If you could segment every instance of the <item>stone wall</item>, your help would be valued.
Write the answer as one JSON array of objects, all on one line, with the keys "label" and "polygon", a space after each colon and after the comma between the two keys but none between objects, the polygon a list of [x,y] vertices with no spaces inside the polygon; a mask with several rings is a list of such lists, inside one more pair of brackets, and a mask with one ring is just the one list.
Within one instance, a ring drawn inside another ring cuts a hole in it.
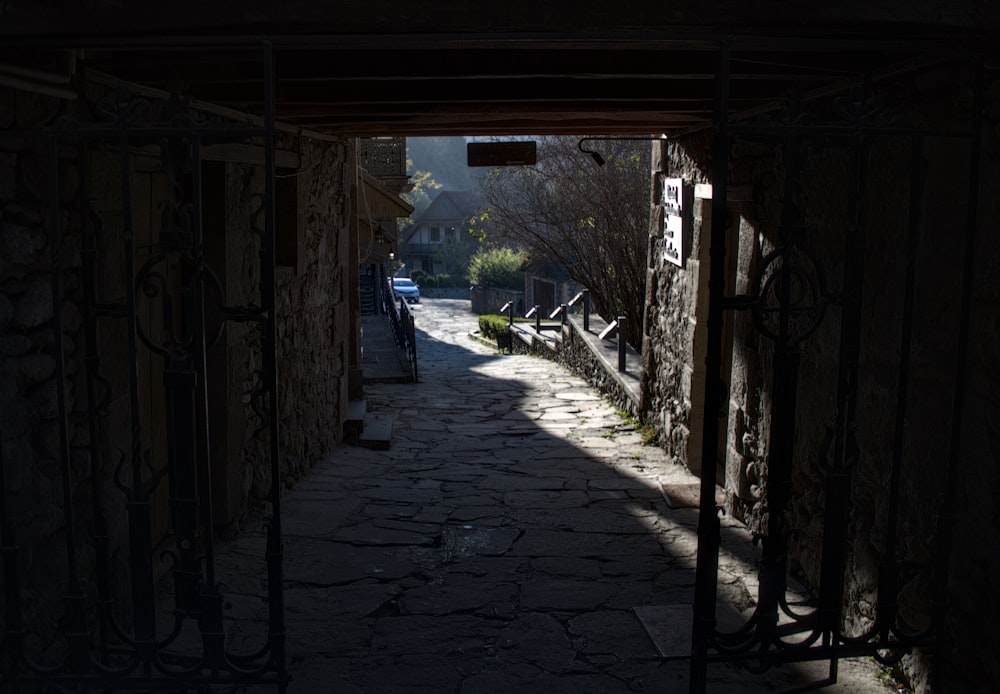
[{"label": "stone wall", "polygon": [[[301,144],[302,162],[296,178],[299,207],[297,230],[298,266],[279,266],[276,279],[279,426],[283,474],[293,479],[302,475],[314,461],[336,447],[346,406],[346,366],[350,328],[347,306],[348,278],[346,272],[350,175],[346,167],[348,143],[305,140]],[[253,411],[249,395],[257,388],[260,365],[260,335],[255,325],[228,323],[225,336],[228,388],[225,418],[228,435],[225,459],[229,466],[229,503],[232,512],[219,520],[234,522],[250,503],[257,503],[269,493],[270,482],[265,439],[253,434],[260,423]],[[232,163],[226,165],[226,251],[224,258],[230,304],[251,301],[258,293],[259,270],[258,243],[250,228],[254,197],[263,192],[262,167]]]},{"label": "stone wall", "polygon": [[[932,564],[942,550],[933,543],[951,448],[957,357],[965,349],[969,357],[964,406],[947,621],[942,633],[948,658],[945,691],[990,691],[1000,684],[1000,672],[990,656],[991,630],[1000,613],[990,582],[1000,562],[983,541],[983,529],[1000,530],[992,501],[1000,490],[996,472],[1000,447],[1000,378],[995,359],[1000,343],[998,252],[987,231],[999,223],[997,119],[1000,88],[995,81],[989,86],[980,208],[970,341],[959,344],[963,249],[968,206],[968,145],[948,138],[924,138],[914,165],[908,137],[871,138],[864,164],[864,270],[860,290],[862,326],[856,387],[858,464],[853,468],[852,508],[844,520],[850,543],[844,600],[850,634],[867,627],[874,612],[880,555],[886,544],[887,483],[893,455],[903,331],[902,309],[907,274],[910,179],[917,176],[921,233],[916,256],[915,315],[903,451],[902,506],[897,540],[903,568],[900,615],[909,626],[927,624],[934,578]],[[790,568],[806,584],[817,587],[825,520],[826,468],[834,453],[831,435],[837,417],[842,301],[851,294],[845,284],[845,231],[852,222],[849,149],[826,142],[813,142],[804,151],[795,194],[801,203],[800,233],[812,258],[823,268],[833,299],[817,329],[800,343],[791,501],[785,517],[792,531]],[[704,300],[702,239],[708,238],[696,206],[692,252],[683,269],[659,261],[658,239],[651,243],[652,268],[647,301],[644,398],[649,422],[660,428],[660,440],[674,458],[690,465],[693,394],[697,385],[699,303]],[[729,425],[723,445],[728,509],[756,529],[764,529],[768,510],[759,495],[770,461],[773,341],[760,333],[746,311],[729,315],[724,353]],[[727,264],[727,295],[748,293],[763,259],[778,245],[782,218],[784,164],[778,149],[737,140],[731,152],[730,186],[750,186],[749,202],[730,206],[739,227],[735,262]],[[928,128],[963,129],[971,122],[969,71],[940,70],[906,78],[885,88],[906,96],[907,110],[896,118]],[[696,136],[670,146],[663,169],[697,183],[708,174],[708,136]],[[916,688],[929,691],[928,661],[919,656],[906,664]],[[812,104],[823,115],[829,104]]]},{"label": "stone wall", "polygon": [[524,291],[498,289],[476,286],[470,291],[472,312],[480,315],[489,314],[499,314],[502,306],[509,301],[515,302],[515,315],[523,315],[527,310],[524,305]]},{"label": "stone wall", "polygon": [[458,288],[428,288],[420,287],[421,297],[434,298],[461,299],[470,300],[470,290],[464,287]]},{"label": "stone wall", "polygon": [[[556,359],[596,388],[618,408],[638,419],[641,415],[639,407],[638,390],[638,379],[636,373],[623,375],[617,372],[617,362],[613,366],[607,359],[598,355],[593,347],[589,345],[578,319],[574,317],[560,330],[562,338],[558,343],[556,351]],[[632,363],[638,364],[638,354],[629,348]],[[611,357],[617,360],[617,347]],[[631,386],[626,385],[626,378]]]},{"label": "stone wall", "polygon": [[[86,385],[81,361],[84,349],[80,303],[81,237],[68,212],[58,218],[63,252],[53,253],[47,192],[51,177],[46,173],[47,151],[45,142],[0,137],[0,460],[7,501],[6,516],[19,540],[32,542],[33,548],[20,556],[21,580],[38,591],[22,600],[24,615],[35,620],[36,628],[25,635],[26,647],[39,654],[50,649],[59,614],[42,607],[59,600],[62,587],[50,578],[67,574],[67,541],[63,511],[66,501],[85,506],[90,504]],[[60,101],[0,88],[0,128],[28,128],[49,121],[60,112]],[[72,494],[63,497],[61,460],[63,456],[59,415],[58,362],[65,361],[67,451],[74,463]],[[78,191],[79,176],[72,149],[59,152],[65,175],[60,178],[59,197],[62,204],[73,199]],[[50,264],[54,255],[60,264],[61,296],[54,297]],[[94,556],[84,533],[75,546],[83,562]],[[57,351],[54,318],[62,320],[62,352]]]}]

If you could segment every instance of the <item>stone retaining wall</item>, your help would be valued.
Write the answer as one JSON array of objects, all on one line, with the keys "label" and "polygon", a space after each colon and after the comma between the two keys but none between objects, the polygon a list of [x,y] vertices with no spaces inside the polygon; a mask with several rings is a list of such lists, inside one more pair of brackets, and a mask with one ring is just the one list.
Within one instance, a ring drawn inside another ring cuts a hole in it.
[{"label": "stone retaining wall", "polygon": [[[636,376],[631,377],[635,383],[631,391],[625,384],[621,375],[617,370],[617,363],[613,364],[596,352],[586,337],[576,320],[571,318],[569,323],[562,328],[562,336],[557,353],[558,361],[582,377],[606,396],[616,407],[637,419],[641,419],[636,387],[638,383]],[[639,365],[638,355],[632,351],[632,364]]]},{"label": "stone retaining wall", "polygon": [[478,315],[491,314],[499,314],[502,306],[509,301],[515,302],[515,315],[523,315],[526,310],[524,306],[524,291],[498,289],[476,286],[471,289],[470,294],[472,311]]},{"label": "stone retaining wall", "polygon": [[451,288],[429,288],[421,287],[420,292],[422,297],[433,298],[462,299],[470,300],[470,289],[465,287]]}]

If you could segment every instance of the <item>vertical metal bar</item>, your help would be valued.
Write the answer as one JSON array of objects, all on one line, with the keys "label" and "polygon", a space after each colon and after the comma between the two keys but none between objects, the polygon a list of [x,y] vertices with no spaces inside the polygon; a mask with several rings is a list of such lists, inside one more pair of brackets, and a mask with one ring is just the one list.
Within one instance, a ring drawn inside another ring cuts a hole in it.
[{"label": "vertical metal bar", "polygon": [[536,333],[541,333],[541,321],[540,306],[537,304],[534,305],[535,329]]},{"label": "vertical metal bar", "polygon": [[582,290],[583,296],[583,329],[586,333],[590,328],[590,293],[589,289]]},{"label": "vertical metal bar", "polygon": [[882,640],[889,640],[896,620],[900,572],[897,556],[897,536],[905,437],[912,336],[914,312],[917,256],[919,246],[921,222],[920,210],[922,189],[921,142],[920,137],[914,136],[911,140],[909,207],[908,219],[909,231],[907,250],[907,262],[900,344],[899,375],[898,375],[893,453],[889,478],[889,493],[884,548],[880,563],[875,623]]},{"label": "vertical metal bar", "polygon": [[409,323],[409,349],[412,360],[412,367],[414,382],[419,382],[419,376],[417,356],[416,336],[415,327],[415,317],[411,316]]},{"label": "vertical metal bar", "polygon": [[[768,476],[765,494],[768,512],[767,529],[761,541],[762,549],[759,568],[758,604],[755,614],[757,618],[757,634],[764,649],[774,642],[779,616],[779,606],[784,599],[787,585],[786,508],[791,495],[792,467],[794,452],[797,388],[800,357],[798,344],[793,344],[790,328],[790,309],[796,230],[799,221],[798,178],[800,142],[796,132],[789,130],[782,145],[784,172],[783,206],[779,242],[785,252],[779,271],[778,296],[780,309],[778,331],[772,363],[772,420],[769,443]],[[793,106],[797,111],[797,101]]]},{"label": "vertical metal bar", "polygon": [[[963,278],[955,371],[955,382],[948,464],[944,495],[942,499],[937,529],[938,545],[933,589],[932,626],[937,631],[943,630],[947,606],[948,578],[953,539],[953,520],[960,462],[969,351],[976,254],[976,236],[979,218],[981,164],[984,99],[984,59],[979,58],[975,67],[972,123],[973,135],[970,145],[969,174],[969,193],[966,207],[968,214],[966,223],[963,265]],[[939,662],[944,662],[946,638],[939,638],[937,642]]]},{"label": "vertical metal bar", "polygon": [[5,595],[4,608],[4,639],[3,658],[7,664],[3,674],[8,681],[16,681],[24,658],[24,638],[20,568],[20,555],[16,532],[10,508],[6,480],[6,466],[3,454],[3,431],[0,429],[0,558],[2,558]]},{"label": "vertical metal bar", "polygon": [[[198,474],[194,395],[197,388],[197,376],[193,364],[198,329],[193,305],[196,276],[191,272],[184,273],[182,260],[193,246],[189,221],[182,221],[180,211],[188,202],[184,183],[189,157],[187,142],[180,133],[170,133],[161,146],[170,192],[167,204],[170,212],[169,221],[161,232],[160,243],[167,255],[176,259],[182,287],[180,331],[190,331],[190,345],[182,344],[185,338],[171,335],[174,347],[166,361],[163,377],[165,392],[167,420],[167,443],[172,527],[178,560],[173,569],[175,608],[178,614],[187,616],[196,611],[198,606],[197,594],[201,573],[197,546]],[[169,333],[173,320],[172,302],[168,304],[169,286],[164,286],[164,320]]]},{"label": "vertical metal bar", "polygon": [[134,633],[137,652],[145,676],[149,677],[156,648],[156,638],[151,539],[150,497],[143,483],[143,470],[138,382],[138,346],[137,305],[135,283],[135,240],[133,223],[130,176],[131,172],[127,115],[130,104],[129,94],[124,90],[118,92],[119,124],[119,148],[122,203],[123,234],[127,315],[127,333],[130,425],[131,429],[131,486],[127,505]]},{"label": "vertical metal bar", "polygon": [[[101,432],[97,394],[100,365],[97,331],[97,230],[91,212],[89,193],[90,167],[87,141],[82,139],[78,141],[79,192],[78,196],[82,243],[81,248],[83,303],[82,308],[85,346],[84,357],[87,389],[88,447],[91,469],[91,487],[97,600],[98,646],[101,664],[109,665],[110,618],[112,603],[110,581],[110,537],[104,505],[104,468],[100,444]],[[78,73],[78,116],[82,118],[85,112],[86,68],[81,64]]]},{"label": "vertical metal bar", "polygon": [[707,687],[708,649],[715,630],[716,619],[717,577],[721,531],[715,503],[717,441],[721,378],[726,242],[728,222],[728,183],[729,141],[728,118],[730,47],[725,43],[720,45],[715,87],[715,103],[712,172],[712,226],[711,230],[708,325],[700,497],[698,523],[698,539],[692,639],[692,654],[689,689],[692,694],[703,694]]},{"label": "vertical metal bar", "polygon": [[[827,472],[825,500],[818,615],[825,645],[829,645],[840,629],[848,539],[847,532],[853,471],[859,459],[859,448],[856,438],[856,417],[864,276],[864,224],[866,188],[868,179],[868,148],[865,136],[859,132],[853,137],[849,179],[849,221],[846,228],[844,249],[843,300],[841,313],[836,422],[833,445],[833,459]],[[867,99],[869,92],[866,82],[862,103]]]},{"label": "vertical metal bar", "polygon": [[65,528],[68,579],[64,596],[65,610],[65,633],[68,649],[66,662],[69,673],[82,673],[87,666],[89,637],[86,598],[80,579],[76,547],[77,541],[76,516],[74,502],[74,488],[66,396],[66,377],[62,315],[62,240],[59,192],[59,172],[58,141],[51,136],[48,141],[50,271],[53,315],[53,355],[56,367],[55,371],[63,495],[63,517]]},{"label": "vertical metal bar", "polygon": [[617,322],[618,326],[617,331],[617,346],[618,372],[626,372],[626,349],[627,345],[626,336],[627,320],[625,316],[617,316]]},{"label": "vertical metal bar", "polygon": [[199,627],[202,637],[205,660],[213,677],[218,677],[220,668],[225,660],[223,617],[223,599],[216,581],[211,461],[207,355],[205,316],[205,284],[208,277],[204,254],[201,142],[196,138],[191,142],[190,158],[192,181],[192,200],[191,233],[195,264],[193,282],[194,339],[192,344],[195,376],[194,407],[197,440],[195,459],[198,467],[199,503],[198,507],[204,551],[204,582],[199,597]]},{"label": "vertical metal bar", "polygon": [[272,43],[265,41],[263,45],[264,59],[265,113],[264,119],[265,133],[265,193],[264,198],[265,232],[262,240],[261,299],[267,315],[262,336],[262,363],[269,400],[268,424],[269,432],[269,450],[271,469],[271,511],[267,547],[269,610],[269,642],[275,664],[282,682],[281,691],[285,689],[286,673],[283,567],[283,543],[281,525],[281,472],[279,442],[278,387],[276,356],[277,343],[276,320],[274,175],[275,139],[275,107],[274,56]]}]

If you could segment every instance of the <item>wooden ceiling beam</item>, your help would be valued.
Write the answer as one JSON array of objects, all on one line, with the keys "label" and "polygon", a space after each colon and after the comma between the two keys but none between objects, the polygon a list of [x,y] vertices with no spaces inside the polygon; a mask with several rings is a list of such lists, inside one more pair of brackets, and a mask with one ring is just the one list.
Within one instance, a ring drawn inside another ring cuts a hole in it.
[{"label": "wooden ceiling beam", "polygon": [[[339,105],[350,104],[497,103],[524,103],[569,101],[578,103],[623,101],[646,102],[668,101],[682,103],[688,101],[711,102],[714,98],[714,80],[673,82],[662,85],[646,80],[530,79],[520,80],[422,83],[403,80],[390,83],[322,83],[280,82],[277,89],[277,99],[284,104],[306,103]],[[766,81],[730,84],[730,100],[773,99],[791,92],[797,82],[790,80]],[[215,99],[227,101],[240,99],[246,91],[240,88],[229,89],[224,85],[220,85],[212,91]],[[804,90],[816,85],[799,81],[799,86]]]},{"label": "wooden ceiling beam", "polygon": [[[703,51],[682,52],[666,51],[573,52],[528,48],[507,51],[467,49],[462,51],[428,50],[423,51],[283,50],[276,54],[276,75],[281,82],[308,81],[453,80],[557,78],[699,80],[714,79],[715,57]],[[182,51],[155,53],[130,51],[94,57],[89,61],[99,69],[117,74],[126,79],[167,81],[173,77],[187,84],[229,83],[234,84],[261,82],[263,69],[259,56],[249,52],[217,53]],[[734,56],[730,77],[734,80],[821,79],[860,73],[872,64],[872,56],[856,54],[824,53],[799,55],[791,62],[786,54],[759,53]]]}]

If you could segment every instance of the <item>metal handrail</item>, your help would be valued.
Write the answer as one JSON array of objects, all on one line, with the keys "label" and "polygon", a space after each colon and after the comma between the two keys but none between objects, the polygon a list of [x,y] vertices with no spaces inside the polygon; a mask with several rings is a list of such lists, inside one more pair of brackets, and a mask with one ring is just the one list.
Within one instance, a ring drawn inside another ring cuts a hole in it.
[{"label": "metal handrail", "polygon": [[[410,367],[414,383],[419,381],[415,327],[414,315],[404,298],[400,297],[398,301],[398,306],[391,300],[387,300],[386,311],[389,317],[391,331],[396,345],[405,352]],[[391,289],[388,295],[391,296]]]},{"label": "metal handrail", "polygon": [[[618,368],[619,372],[627,371],[626,362],[627,345],[626,338],[626,317],[619,316],[613,321],[597,336],[602,340],[617,337],[618,346],[617,353]],[[590,317],[590,299],[589,290],[584,289],[568,302],[560,305],[548,315],[549,319],[560,319],[560,325],[565,325],[568,320],[569,309],[582,302],[582,314],[583,328],[585,332],[589,331]],[[528,319],[534,318],[535,331],[540,334],[545,327],[541,323],[541,317],[540,306],[536,304],[523,316]],[[513,314],[514,310],[513,302],[509,301],[500,308],[500,315],[506,313],[508,317],[508,331],[511,331],[514,319]]]},{"label": "metal handrail", "polygon": [[415,327],[414,315],[404,298],[399,298],[399,315],[403,340],[402,346],[405,350],[411,369],[414,382],[419,382]]}]

